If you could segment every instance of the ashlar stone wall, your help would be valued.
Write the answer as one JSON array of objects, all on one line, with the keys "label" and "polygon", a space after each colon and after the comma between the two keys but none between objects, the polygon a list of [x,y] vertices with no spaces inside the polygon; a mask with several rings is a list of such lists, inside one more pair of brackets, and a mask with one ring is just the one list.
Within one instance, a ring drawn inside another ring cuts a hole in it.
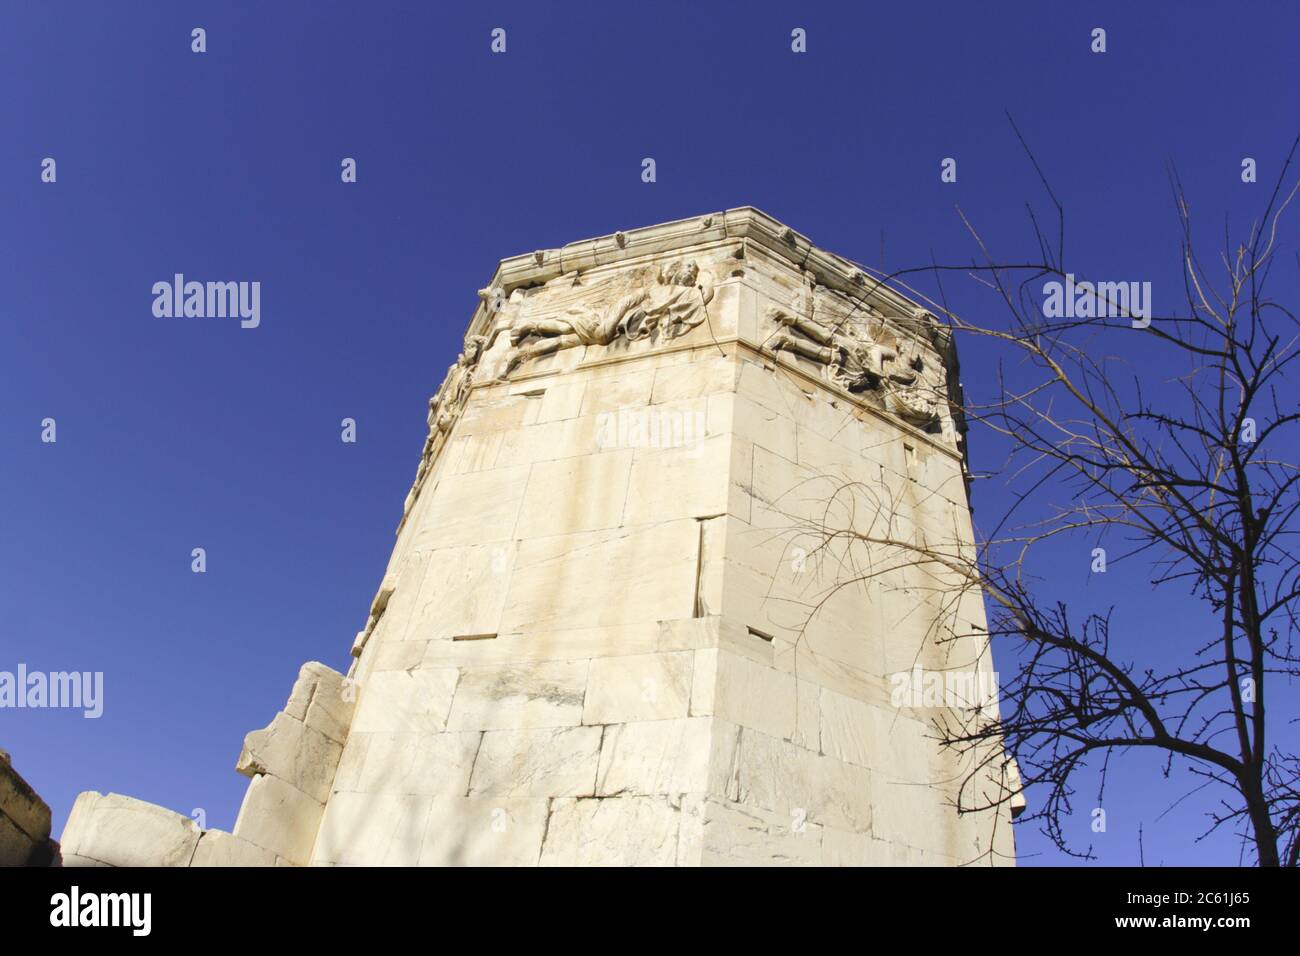
[{"label": "ashlar stone wall", "polygon": [[917,554],[934,545],[968,554],[971,547],[955,354],[944,332],[925,311],[756,209],[745,207],[503,259],[473,315],[463,351],[430,402],[427,438],[394,546],[346,675],[308,664],[282,713],[246,740],[238,769],[252,778],[234,833],[196,832],[182,816],[114,795],[83,794],[64,833],[65,848],[83,862],[269,865],[935,865],[1014,863],[1010,805],[960,815],[953,806],[964,781],[986,795],[1014,776],[1014,764],[995,752],[981,769],[938,743],[935,719],[996,712],[996,700],[931,700],[899,689],[900,674],[992,677],[980,593]]},{"label": "ashlar stone wall", "polygon": [[[840,293],[807,267],[811,250],[751,209],[748,237],[695,222],[658,227],[639,256],[631,235],[607,239],[610,255],[566,246],[560,261],[512,288],[486,288],[464,355],[431,410],[431,440],[371,620],[356,644],[358,705],[313,850],[315,864],[943,864],[1014,861],[1008,812],[959,816],[950,805],[964,768],[938,746],[925,709],[892,705],[890,676],[913,668],[989,670],[978,594],[941,594],[932,573],[903,566],[850,583],[823,538],[830,512],[875,511],[894,536],[970,542],[971,530],[942,339],[909,302]],[[932,637],[940,625],[971,635],[942,647]],[[856,356],[835,337],[861,335]]]}]

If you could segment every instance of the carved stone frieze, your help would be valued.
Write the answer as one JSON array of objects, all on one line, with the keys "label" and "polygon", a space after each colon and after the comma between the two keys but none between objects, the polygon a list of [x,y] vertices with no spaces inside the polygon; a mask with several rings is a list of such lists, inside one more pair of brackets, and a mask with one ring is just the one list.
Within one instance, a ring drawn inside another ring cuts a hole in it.
[{"label": "carved stone frieze", "polygon": [[653,337],[664,341],[678,338],[704,322],[714,293],[712,277],[693,260],[681,260],[659,267],[637,269],[587,288],[578,272],[563,275],[530,292],[534,301],[524,304],[530,297],[518,291],[510,298],[498,284],[478,291],[492,319],[491,333],[467,335],[462,353],[450,367],[439,390],[429,401],[428,433],[414,482],[404,504],[403,519],[410,511],[452,425],[459,416],[479,368],[481,359],[503,333],[509,338],[509,354],[501,365],[500,378],[506,378],[527,361],[579,346],[608,345],[618,340],[632,342]]},{"label": "carved stone frieze", "polygon": [[945,401],[946,369],[909,334],[895,329],[878,316],[854,314],[858,311],[805,276],[805,284],[788,307],[768,306],[767,318],[777,326],[765,343],[772,352],[787,352],[818,364],[828,382],[854,394],[875,393],[883,409],[924,430],[940,422]]},{"label": "carved stone frieze", "polygon": [[[503,376],[507,376],[527,361],[579,346],[607,346],[620,339],[631,342],[657,335],[665,340],[679,337],[705,321],[708,304],[714,296],[713,279],[692,260],[674,262],[648,274],[643,269],[633,273],[630,287],[626,277],[616,277],[585,291],[584,297],[556,314],[535,318],[524,314],[508,329],[512,352],[504,365]],[[566,275],[558,281],[581,286],[581,277],[575,274],[571,281]]]},{"label": "carved stone frieze", "polygon": [[465,402],[475,371],[487,345],[487,337],[480,335],[468,335],[464,341],[464,349],[454,364],[450,366],[441,386],[435,395],[429,399],[427,422],[429,430],[413,484],[404,503],[403,517],[409,513],[432,463]]}]

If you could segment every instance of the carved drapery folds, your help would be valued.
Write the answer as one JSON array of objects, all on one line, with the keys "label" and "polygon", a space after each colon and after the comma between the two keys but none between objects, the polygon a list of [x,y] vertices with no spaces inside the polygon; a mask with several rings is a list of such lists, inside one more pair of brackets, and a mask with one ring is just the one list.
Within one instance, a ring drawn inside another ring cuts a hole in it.
[{"label": "carved drapery folds", "polygon": [[[666,339],[677,338],[701,324],[707,316],[707,305],[715,295],[711,278],[693,261],[678,261],[658,270],[651,279],[637,283],[604,308],[593,308],[583,303],[575,303],[557,316],[548,318],[523,318],[510,328],[510,341],[513,351],[505,365],[503,374],[508,375],[526,361],[578,346],[608,346],[621,339],[631,342],[657,334]],[[575,273],[571,284],[579,285],[580,279]],[[591,290],[592,297],[598,297],[600,290]]]},{"label": "carved drapery folds", "polygon": [[464,350],[450,367],[439,390],[429,401],[427,421],[429,430],[413,484],[404,503],[403,518],[407,515],[412,507],[424,480],[446,436],[464,404],[478,364],[487,346],[487,337],[480,335],[468,335],[464,341]]},{"label": "carved drapery folds", "polygon": [[820,289],[801,291],[789,309],[770,305],[766,316],[779,327],[766,342],[772,352],[786,351],[818,364],[827,380],[851,393],[877,393],[885,410],[919,428],[928,429],[940,423],[943,407],[944,369],[927,358],[914,339],[888,330],[884,324],[851,320],[850,316],[815,318]]}]

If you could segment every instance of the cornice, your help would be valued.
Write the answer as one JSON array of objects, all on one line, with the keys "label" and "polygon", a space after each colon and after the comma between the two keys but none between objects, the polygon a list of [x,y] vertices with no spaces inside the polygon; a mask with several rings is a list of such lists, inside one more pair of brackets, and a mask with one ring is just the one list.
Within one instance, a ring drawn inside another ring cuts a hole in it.
[{"label": "cornice", "polygon": [[[818,284],[849,297],[868,309],[924,334],[945,352],[947,332],[923,307],[867,274],[851,261],[814,245],[806,236],[753,206],[745,206],[572,242],[562,246],[501,259],[488,287],[497,287],[507,296],[515,289],[539,285],[566,273],[613,265],[647,256],[667,254],[715,241],[746,240],[798,270],[808,270]],[[481,334],[490,322],[489,304],[481,301],[470,322],[470,333]]]}]

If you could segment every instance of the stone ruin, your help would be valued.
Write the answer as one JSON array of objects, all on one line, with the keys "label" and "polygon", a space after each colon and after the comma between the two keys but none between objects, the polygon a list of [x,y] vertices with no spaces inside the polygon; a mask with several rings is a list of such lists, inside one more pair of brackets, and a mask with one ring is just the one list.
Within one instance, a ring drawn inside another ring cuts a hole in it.
[{"label": "stone ruin", "polygon": [[836,509],[854,495],[854,520],[882,521],[891,539],[972,546],[955,353],[945,329],[922,308],[758,210],[745,207],[505,258],[480,296],[461,353],[429,404],[427,438],[390,557],[345,675],[316,662],[304,666],[281,713],[247,737],[236,768],[251,779],[232,833],[201,829],[185,816],[117,794],[82,793],[62,834],[64,865],[890,865],[1014,863],[1010,800],[982,813],[957,813],[954,792],[971,773],[989,775],[979,786],[1004,787],[1015,765],[1003,758],[974,769],[936,739],[931,713],[891,694],[891,676],[915,670],[989,672],[983,604],[977,589],[942,587],[925,567],[889,563],[867,536],[855,544],[871,573],[845,585],[846,554],[835,550]]}]

